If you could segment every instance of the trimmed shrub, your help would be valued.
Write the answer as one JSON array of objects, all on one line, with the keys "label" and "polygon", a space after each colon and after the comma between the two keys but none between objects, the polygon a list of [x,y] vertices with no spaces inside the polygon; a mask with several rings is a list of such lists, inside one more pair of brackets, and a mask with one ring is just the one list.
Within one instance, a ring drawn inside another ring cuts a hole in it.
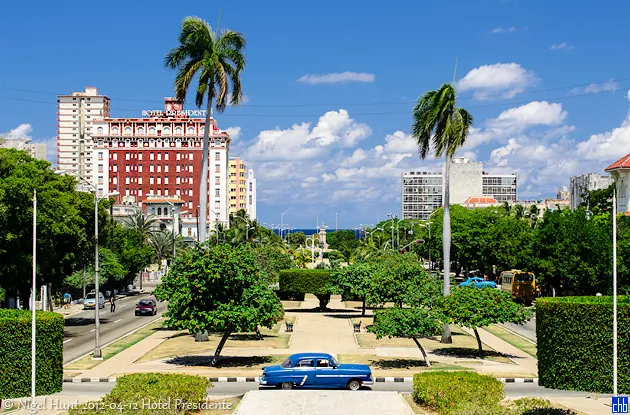
[{"label": "trimmed shrub", "polygon": [[[612,393],[613,351],[613,316],[612,297],[557,297],[539,299],[536,306],[538,373],[540,385],[548,388],[605,393]],[[618,393],[630,394],[630,296],[618,296]]]},{"label": "trimmed shrub", "polygon": [[329,301],[331,292],[330,290],[331,276],[330,270],[320,269],[292,269],[280,271],[279,276],[279,291],[285,293],[308,293],[316,295],[320,303],[319,308],[324,309]]},{"label": "trimmed shrub", "polygon": [[146,373],[140,373],[120,376],[116,385],[109,394],[99,401],[87,402],[79,407],[69,411],[70,415],[97,415],[128,414],[152,415],[171,414],[185,414],[197,412],[201,409],[206,395],[206,389],[212,385],[207,379],[199,376],[176,374]]},{"label": "trimmed shrub", "polygon": [[[31,388],[31,343],[32,311],[0,308],[0,399],[20,398],[30,396]],[[63,351],[64,319],[61,314],[50,312],[36,311],[36,395],[48,395],[61,391],[63,380]]]},{"label": "trimmed shrub", "polygon": [[503,384],[495,378],[471,372],[428,372],[414,375],[413,396],[416,403],[427,406],[437,411],[441,414],[457,414],[459,410],[463,413],[472,407],[481,409],[488,408],[487,413],[497,413],[492,411],[496,410],[499,403],[504,397]]}]

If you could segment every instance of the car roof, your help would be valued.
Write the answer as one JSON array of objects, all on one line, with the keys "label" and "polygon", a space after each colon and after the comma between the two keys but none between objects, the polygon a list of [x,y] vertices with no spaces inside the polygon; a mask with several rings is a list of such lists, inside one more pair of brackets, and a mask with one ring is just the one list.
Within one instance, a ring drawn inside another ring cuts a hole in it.
[{"label": "car roof", "polygon": [[298,360],[311,358],[312,359],[332,359],[332,355],[325,353],[310,352],[308,353],[297,353],[290,356],[289,357],[290,360],[294,362],[298,361]]}]

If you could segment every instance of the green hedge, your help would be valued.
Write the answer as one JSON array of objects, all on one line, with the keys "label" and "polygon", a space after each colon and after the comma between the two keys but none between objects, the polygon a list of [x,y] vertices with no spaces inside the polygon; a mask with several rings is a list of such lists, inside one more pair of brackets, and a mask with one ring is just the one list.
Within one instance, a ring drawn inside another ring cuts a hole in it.
[{"label": "green hedge", "polygon": [[[538,373],[540,385],[548,388],[606,393],[612,393],[613,357],[613,316],[612,297],[565,297],[545,298],[537,300],[536,308]],[[630,394],[630,296],[618,296],[618,393]]]},{"label": "green hedge", "polygon": [[102,415],[125,414],[147,415],[170,414],[182,414],[195,413],[202,409],[207,388],[212,385],[207,379],[199,376],[176,374],[143,373],[120,376],[115,386],[109,394],[99,401],[87,402],[80,407],[69,410],[70,415]]},{"label": "green hedge", "polygon": [[[30,396],[31,388],[31,326],[32,322],[31,311],[10,309],[0,309],[0,400]],[[61,391],[63,380],[63,351],[64,319],[61,314],[51,312],[37,311],[36,316],[36,395],[48,395]]]},{"label": "green hedge", "polygon": [[451,414],[466,413],[471,406],[485,413],[491,413],[496,412],[499,402],[504,398],[503,383],[492,377],[478,374],[474,372],[427,372],[414,375],[413,382],[413,396],[415,402],[435,410],[441,414]]},{"label": "green hedge", "polygon": [[279,291],[285,293],[308,293],[316,295],[320,302],[320,308],[325,308],[330,298],[331,290],[330,292],[331,274],[330,270],[320,269],[293,269],[289,270],[282,270],[279,274]]}]

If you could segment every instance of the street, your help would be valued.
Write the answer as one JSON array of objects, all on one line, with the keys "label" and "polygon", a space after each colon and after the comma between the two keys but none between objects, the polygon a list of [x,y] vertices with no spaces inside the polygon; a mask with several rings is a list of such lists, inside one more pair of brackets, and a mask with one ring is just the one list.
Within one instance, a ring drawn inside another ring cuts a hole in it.
[{"label": "street", "polygon": [[[148,298],[156,299],[149,294],[155,285],[145,287],[147,292],[137,295],[123,297],[116,301],[116,309],[115,313],[110,313],[110,308],[107,302],[104,309],[99,310],[100,322],[100,340],[101,346],[113,341],[130,332],[159,318],[166,309],[166,302],[158,303],[158,312],[156,316],[135,316],[135,305],[137,301]],[[94,349],[95,336],[94,319],[95,310],[85,310],[65,318],[64,343],[64,365],[88,353]]]},{"label": "street", "polygon": [[[547,389],[531,383],[508,383],[504,385],[506,397],[513,398],[525,396],[550,397],[590,397],[595,398],[595,394],[590,393]],[[96,399],[110,392],[116,383],[64,383],[62,392],[58,395],[73,396],[92,396]],[[209,396],[229,396],[244,395],[247,391],[260,389],[256,382],[245,383],[225,382],[213,383],[215,385],[207,391]],[[392,382],[386,382],[382,383],[377,383],[368,389],[376,391],[391,391],[412,393],[413,387],[411,382],[400,383]],[[598,399],[605,399],[610,400],[611,395],[600,394]],[[262,390],[274,390],[274,388],[265,388]]]},{"label": "street", "polygon": [[520,325],[519,324],[507,323],[503,324],[504,326],[522,336],[532,341],[536,342],[536,320],[534,316],[531,320],[524,324]]}]

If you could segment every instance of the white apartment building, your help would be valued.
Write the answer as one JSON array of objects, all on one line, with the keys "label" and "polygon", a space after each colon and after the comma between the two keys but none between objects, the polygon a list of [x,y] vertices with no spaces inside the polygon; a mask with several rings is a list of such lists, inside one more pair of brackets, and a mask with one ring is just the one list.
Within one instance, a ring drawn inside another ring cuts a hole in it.
[{"label": "white apartment building", "polygon": [[92,137],[94,120],[109,117],[110,109],[110,98],[98,94],[97,87],[86,87],[85,92],[74,92],[69,95],[60,95],[57,100],[58,104],[57,117],[58,121],[57,142],[57,165],[59,169],[73,175],[85,177],[93,186],[96,182],[96,175],[93,168],[94,162],[92,158],[93,142]]},{"label": "white apartment building", "polygon": [[[494,198],[497,202],[501,203],[506,201],[514,203],[517,199],[517,174],[496,175],[484,172],[482,163],[472,161],[461,157],[453,159],[450,171],[450,203],[463,205],[472,197],[480,197],[485,196]],[[442,206],[443,196],[443,173],[420,171],[402,173],[402,219],[417,219],[428,220],[431,212]]]},{"label": "white apartment building", "polygon": [[251,220],[255,220],[257,216],[256,209],[257,202],[256,199],[256,179],[254,173],[254,169],[249,168],[247,172],[247,212]]},{"label": "white apartment building", "polygon": [[582,204],[583,200],[582,196],[589,191],[604,189],[610,186],[614,181],[612,177],[603,175],[596,173],[589,173],[578,176],[572,176],[570,179],[570,208],[573,210],[577,208]]},{"label": "white apartment building", "polygon": [[32,143],[32,138],[22,138],[18,139],[8,138],[4,139],[0,138],[0,148],[11,148],[19,150],[26,151],[34,158],[42,160],[47,160],[47,149],[45,143]]}]

